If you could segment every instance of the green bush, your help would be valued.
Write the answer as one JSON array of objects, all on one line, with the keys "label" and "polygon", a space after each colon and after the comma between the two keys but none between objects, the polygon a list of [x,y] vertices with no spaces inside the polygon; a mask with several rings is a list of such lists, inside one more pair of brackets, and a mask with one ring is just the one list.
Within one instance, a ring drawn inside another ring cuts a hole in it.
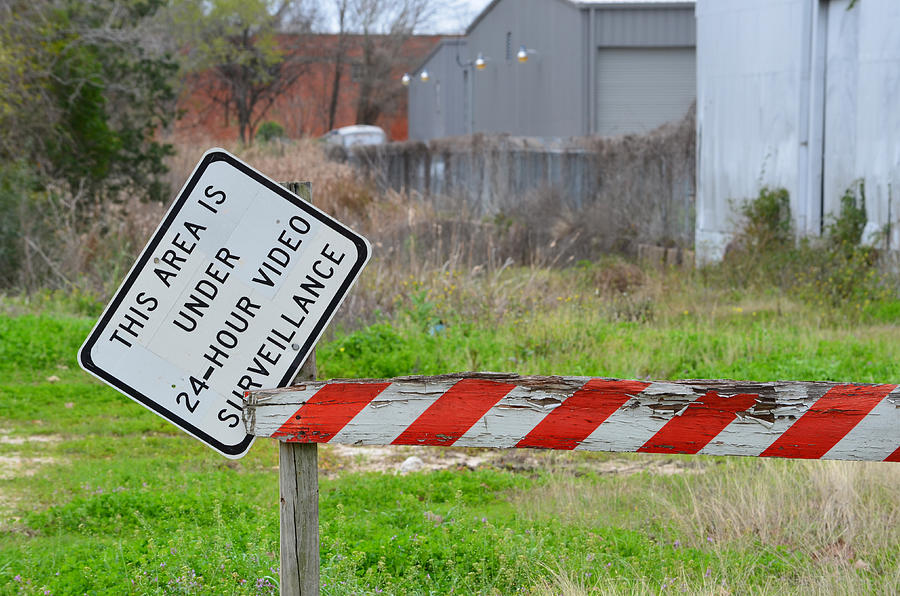
[{"label": "green bush", "polygon": [[741,213],[746,220],[742,234],[743,238],[749,243],[748,248],[765,251],[782,249],[790,244],[793,237],[789,195],[788,191],[784,188],[772,189],[764,186],[755,199],[744,202],[741,206]]},{"label": "green bush", "polygon": [[788,190],[763,187],[756,198],[744,202],[739,208],[744,220],[726,254],[721,270],[723,280],[737,287],[777,288],[812,304],[844,316],[849,316],[882,311],[872,305],[896,301],[896,282],[879,267],[879,254],[875,248],[860,245],[867,221],[864,183],[859,181],[845,191],[840,201],[840,212],[829,217],[821,238],[804,237],[795,242],[791,220],[790,199]]},{"label": "green bush", "polygon": [[832,249],[839,251],[852,251],[860,245],[867,218],[865,203],[865,182],[861,180],[846,190],[840,200],[841,205],[839,215],[833,218],[826,228],[826,236]]},{"label": "green bush", "polygon": [[283,126],[276,122],[272,121],[266,121],[260,125],[256,132],[255,139],[259,142],[269,142],[275,139],[282,138],[286,135]]}]

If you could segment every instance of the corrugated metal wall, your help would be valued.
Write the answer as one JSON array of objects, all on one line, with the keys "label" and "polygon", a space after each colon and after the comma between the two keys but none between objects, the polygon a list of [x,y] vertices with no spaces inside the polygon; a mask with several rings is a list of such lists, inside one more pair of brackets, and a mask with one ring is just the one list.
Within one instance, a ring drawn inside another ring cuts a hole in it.
[{"label": "corrugated metal wall", "polygon": [[627,47],[623,48],[598,48],[596,78],[596,121],[594,133],[605,136],[646,132],[667,122],[679,120],[694,102],[696,95],[695,60],[694,48]]},{"label": "corrugated metal wall", "polygon": [[803,234],[818,234],[838,211],[841,195],[859,180],[866,182],[867,240],[894,250],[900,248],[900,227],[896,223],[899,210],[895,197],[900,186],[900,44],[900,3],[895,0],[863,0],[850,7],[851,0],[699,0],[697,6],[698,36],[698,145],[697,256],[706,260],[720,258],[738,219],[732,205],[756,196],[762,186],[783,187],[790,191],[795,228]]},{"label": "corrugated metal wall", "polygon": [[858,24],[856,112],[856,142],[854,150],[856,170],[853,174],[866,180],[867,210],[870,224],[867,232],[890,231],[887,247],[893,250],[900,250],[900,226],[897,222],[900,209],[900,98],[900,3],[895,0],[864,0],[857,3],[853,10],[860,10]]},{"label": "corrugated metal wall", "polygon": [[694,47],[696,43],[696,29],[694,15],[694,7],[686,4],[685,6],[662,7],[658,8],[598,7],[592,9],[595,13],[595,36],[599,47],[651,47],[658,46],[679,47]]},{"label": "corrugated metal wall", "polygon": [[[692,2],[655,6],[643,4],[581,5],[563,0],[499,0],[472,25],[459,52],[463,63],[472,61],[480,52],[488,61],[485,70],[476,71],[469,66],[466,80],[449,46],[433,54],[425,66],[439,83],[443,93],[437,98],[434,85],[430,89],[414,80],[410,87],[410,139],[423,140],[470,131],[507,133],[526,136],[559,137],[644,131],[684,115],[694,98],[685,99],[685,90],[693,86],[693,58],[687,52],[695,46],[696,34]],[[435,101],[453,96],[460,109],[449,111],[445,101],[438,111]],[[660,48],[659,53],[605,52],[627,48]],[[635,106],[636,110],[609,113],[610,102]],[[515,58],[520,45],[532,50],[524,65]],[[610,127],[606,123],[619,115],[631,120],[628,125]],[[618,88],[626,95],[618,98],[597,94]],[[601,65],[597,48],[604,52]],[[447,86],[454,85],[451,96]]]},{"label": "corrugated metal wall", "polygon": [[[808,129],[803,128],[799,103],[804,60],[808,69],[810,58],[802,53],[804,43],[808,44],[812,34],[807,0],[697,0],[697,107],[698,153],[696,247],[698,259],[720,259],[730,238],[729,233],[737,218],[731,202],[754,197],[762,185],[787,188],[793,198],[798,196],[800,148],[810,148]],[[807,69],[805,77],[808,97],[809,73]],[[795,215],[799,209],[792,205]]]}]

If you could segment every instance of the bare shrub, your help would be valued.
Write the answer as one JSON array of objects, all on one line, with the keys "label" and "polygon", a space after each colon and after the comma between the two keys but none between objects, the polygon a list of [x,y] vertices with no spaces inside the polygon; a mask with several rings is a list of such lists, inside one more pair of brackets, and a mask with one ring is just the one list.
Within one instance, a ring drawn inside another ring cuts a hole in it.
[{"label": "bare shrub", "polygon": [[147,240],[162,218],[164,207],[160,204],[125,196],[119,203],[83,206],[84,196],[80,192],[74,196],[59,188],[52,188],[33,199],[35,203],[22,220],[21,237],[24,257],[19,272],[19,285],[28,291],[42,288],[70,290],[75,289],[101,297],[107,296],[118,284],[130,266],[138,250]]},{"label": "bare shrub", "polygon": [[597,155],[599,183],[596,204],[608,206],[609,212],[587,210],[588,219],[581,222],[589,225],[597,223],[596,216],[612,219],[617,241],[610,248],[633,252],[638,243],[685,247],[693,243],[696,138],[695,105],[680,122],[665,124],[647,134],[605,138],[600,137],[583,140],[585,144]]},{"label": "bare shrub", "polygon": [[[275,141],[251,148],[225,147],[276,181],[311,181],[315,205],[366,235],[375,247],[373,261],[342,313],[341,320],[351,325],[371,319],[377,311],[391,313],[399,286],[406,278],[441,280],[444,273],[460,271],[475,279],[495,276],[512,266],[547,267],[570,265],[581,259],[596,260],[610,250],[627,251],[643,235],[633,236],[631,223],[622,223],[629,209],[616,207],[621,213],[618,220],[607,204],[618,193],[640,193],[621,179],[601,172],[587,175],[599,177],[606,199],[581,203],[559,187],[540,185],[520,194],[511,192],[496,201],[492,212],[486,213],[481,204],[460,192],[424,194],[408,190],[379,190],[378,176],[366,176],[348,163],[329,160],[324,144],[310,139],[289,142]],[[80,209],[85,197],[56,194],[51,208],[29,215],[23,238],[32,245],[27,253],[25,288],[79,286],[105,297],[118,283],[160,219],[165,206],[141,202],[124,193],[118,201],[92,210]],[[692,119],[653,133],[663,140],[620,139],[583,141],[600,144],[616,170],[626,169],[624,157],[613,159],[614,147],[627,147],[630,157],[649,164],[655,154],[647,147],[658,147],[658,155],[669,155],[680,142],[692,146]],[[173,197],[189,176],[208,144],[182,142],[167,163]],[[642,284],[640,271],[620,264],[591,282],[601,291],[624,294]],[[468,141],[470,166],[498,148],[479,134]],[[478,295],[478,308],[498,309],[507,298],[492,299]],[[668,178],[658,178],[654,184],[670,184],[683,170],[669,167]],[[513,191],[510,180],[496,174],[493,187]],[[537,288],[543,282],[534,269],[522,283]],[[460,143],[448,140],[439,146],[446,152]],[[648,178],[636,165],[629,175]],[[527,152],[534,149],[526,143],[515,150]],[[692,156],[692,149],[681,147],[684,155]]]},{"label": "bare shrub", "polygon": [[693,107],[681,121],[661,126],[648,134],[554,140],[479,134],[463,137],[352,148],[348,159],[382,188],[420,196],[429,202],[445,203],[449,198],[465,204],[470,214],[506,224],[505,254],[520,263],[560,263],[569,259],[594,258],[611,251],[633,254],[638,243],[649,243],[672,247],[686,247],[692,245],[694,220],[695,119]]}]

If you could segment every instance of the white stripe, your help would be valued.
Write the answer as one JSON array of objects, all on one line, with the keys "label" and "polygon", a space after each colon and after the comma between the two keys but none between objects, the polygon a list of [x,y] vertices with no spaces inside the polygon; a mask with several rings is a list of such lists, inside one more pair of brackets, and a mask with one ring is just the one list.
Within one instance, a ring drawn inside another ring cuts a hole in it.
[{"label": "white stripe", "polygon": [[430,406],[453,386],[453,382],[413,385],[392,383],[336,434],[329,442],[353,445],[388,445],[403,432]]},{"label": "white stripe", "polygon": [[283,425],[294,420],[294,416],[301,406],[307,401],[318,391],[320,387],[312,387],[308,385],[302,389],[292,388],[291,393],[292,400],[296,397],[296,401],[290,404],[278,403],[271,403],[270,399],[266,397],[265,391],[254,393],[259,400],[254,411],[256,428],[259,436],[270,436],[280,429]]},{"label": "white stripe", "polygon": [[697,454],[721,455],[757,456],[770,446],[808,410],[809,406],[819,398],[810,398],[805,386],[793,385],[787,389],[775,387],[779,403],[788,404],[765,413],[774,415],[774,423],[749,416],[739,416],[733,421],[702,449]]},{"label": "white stripe", "polygon": [[578,450],[613,451],[622,452],[633,452],[642,446],[671,419],[671,415],[664,417],[654,415],[654,411],[642,402],[642,398],[638,396],[628,401],[608,418],[583,441],[574,448]]},{"label": "white stripe", "polygon": [[748,417],[738,417],[724,429],[711,441],[704,447],[697,454],[720,455],[758,456],[785,432],[785,431],[797,421],[786,418],[778,418],[772,423]]},{"label": "white stripe", "polygon": [[882,461],[900,446],[900,392],[898,387],[878,403],[873,409],[830,450],[821,457],[824,459]]},{"label": "white stripe", "polygon": [[[551,412],[562,403],[565,396],[553,395],[547,392],[518,386],[499,401],[461,437],[452,445],[456,446],[512,448]],[[549,398],[560,400],[543,405],[534,401]]]}]

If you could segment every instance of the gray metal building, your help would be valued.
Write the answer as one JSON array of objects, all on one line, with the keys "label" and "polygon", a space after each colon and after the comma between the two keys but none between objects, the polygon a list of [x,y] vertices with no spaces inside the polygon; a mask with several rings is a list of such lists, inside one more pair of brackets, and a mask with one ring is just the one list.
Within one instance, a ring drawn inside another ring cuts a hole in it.
[{"label": "gray metal building", "polygon": [[[521,136],[556,137],[587,135],[614,135],[648,131],[663,123],[681,118],[696,99],[694,1],[679,0],[494,0],[475,18],[463,37],[444,39],[411,76],[409,87],[409,137],[414,141],[479,132],[508,133]],[[522,63],[517,54],[524,49],[528,60]],[[479,55],[484,61],[484,68],[475,67]],[[428,81],[421,80],[422,71],[428,72]]]},{"label": "gray metal building", "polygon": [[900,226],[892,225],[900,209],[893,197],[900,194],[900,34],[900,2],[893,0],[698,0],[696,10],[698,33],[698,94],[697,109],[698,151],[696,243],[698,259],[720,259],[739,219],[733,207],[741,201],[756,196],[762,186],[786,188],[790,193],[795,228],[800,234],[817,235],[839,209],[841,195],[858,181],[865,181],[868,222],[866,241],[877,239],[892,249],[900,248]]}]

